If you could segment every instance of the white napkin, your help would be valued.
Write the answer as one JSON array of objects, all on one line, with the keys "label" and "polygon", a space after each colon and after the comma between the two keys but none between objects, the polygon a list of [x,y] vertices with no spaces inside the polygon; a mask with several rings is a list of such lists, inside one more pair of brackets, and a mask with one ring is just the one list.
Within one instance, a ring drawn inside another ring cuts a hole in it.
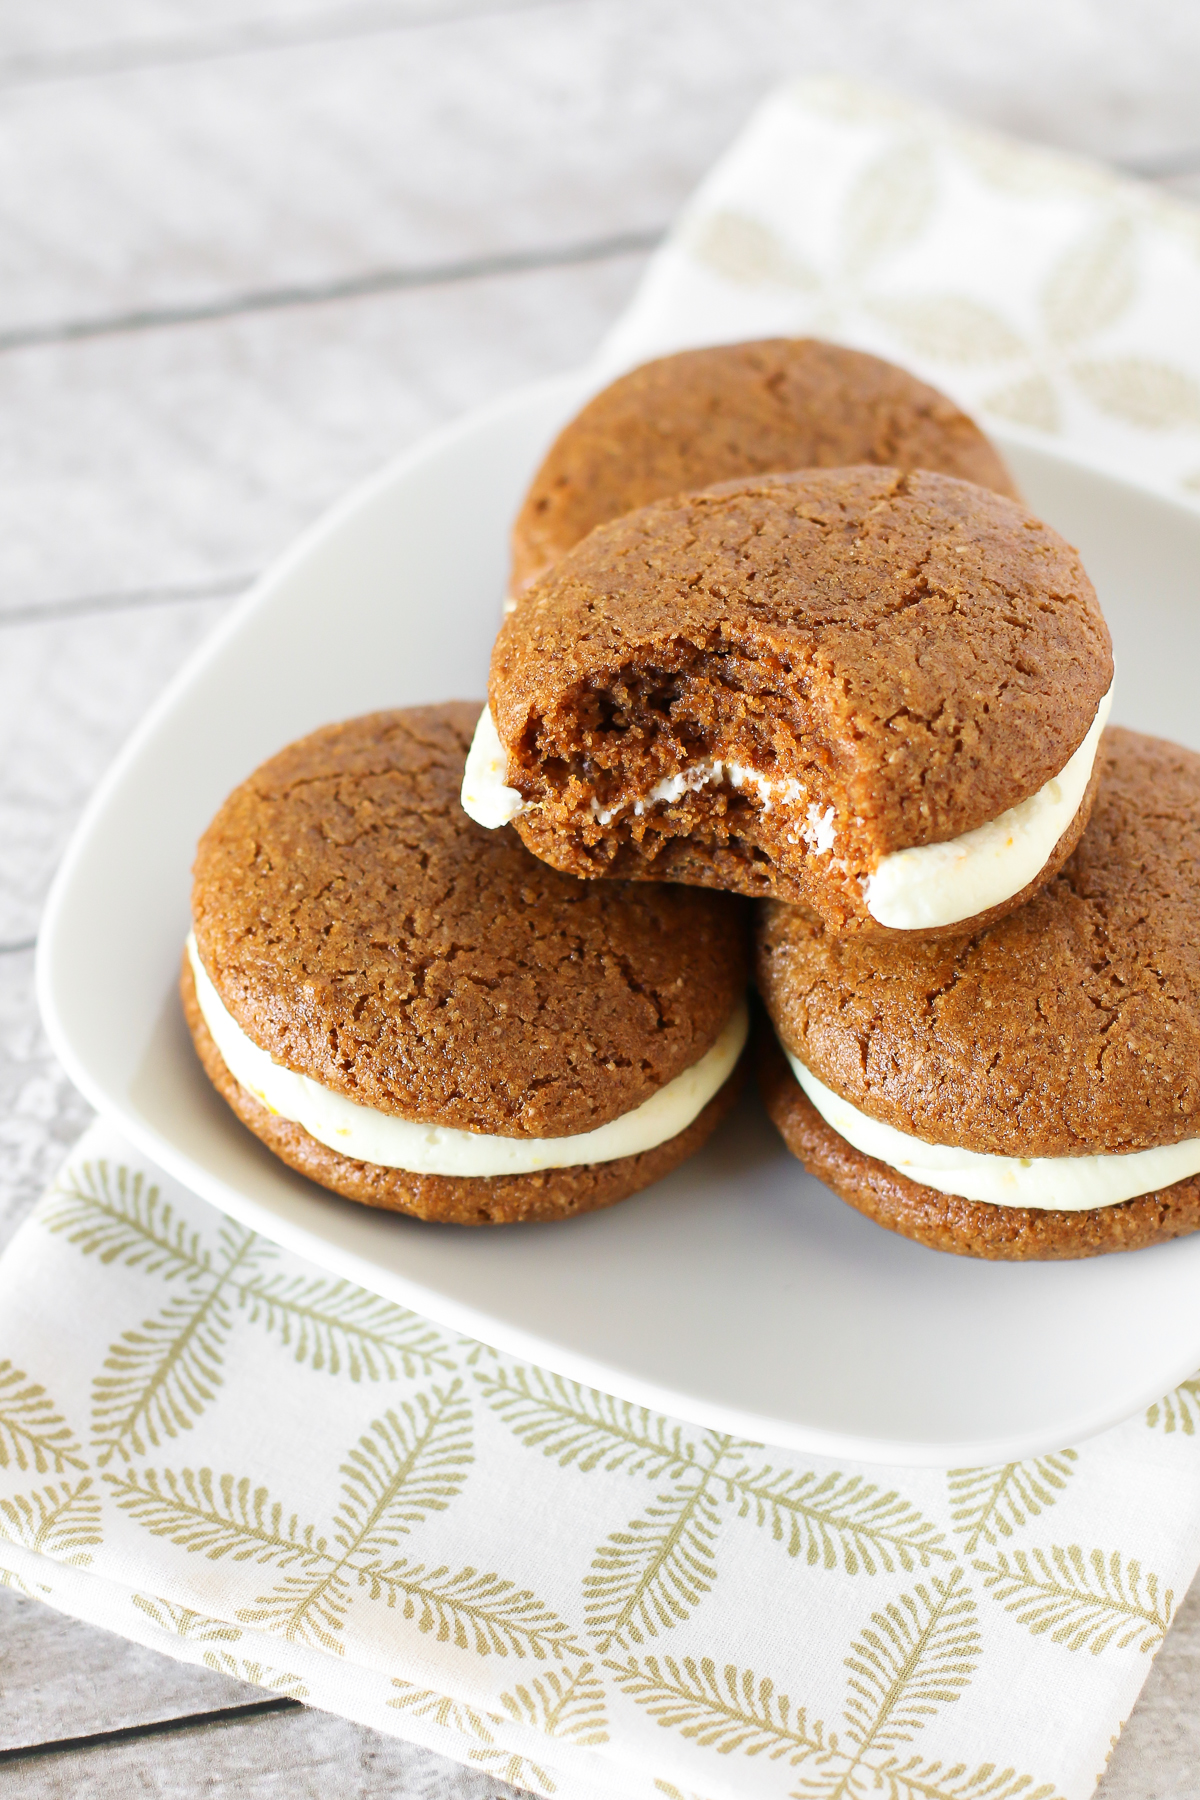
[{"label": "white napkin", "polygon": [[703,183],[599,354],[602,379],[656,354],[697,344],[769,335],[819,334],[898,361],[948,392],[964,407],[1034,442],[1062,444],[1073,457],[1200,504],[1200,211],[1090,162],[1008,140],[870,88],[828,78],[785,87],[770,97]]},{"label": "white napkin", "polygon": [[494,1352],[323,1273],[229,1220],[155,1170],[101,1123],[91,1129],[0,1262],[0,1572],[26,1592],[137,1641],[422,1743],[541,1794],[613,1800],[883,1795],[892,1800],[1083,1800],[1092,1788],[1200,1556],[1200,1381],[1084,1446],[1010,1467],[947,1472],[848,1465],[767,1449],[659,1416]]},{"label": "white napkin", "polygon": [[[652,1414],[468,1342],[308,1266],[218,1215],[96,1125],[0,1261],[0,1576],[80,1619],[435,1748],[532,1791],[584,1799],[1085,1800],[1200,1558],[1200,1379],[1088,1444],[1004,1469],[941,1472],[838,1465],[752,1445]],[[901,358],[969,402],[1172,489],[1200,470],[1200,229],[1190,213],[1094,169],[967,131],[888,98],[825,82],[777,94],[710,178],[603,353],[610,370],[677,343],[816,329]]]}]

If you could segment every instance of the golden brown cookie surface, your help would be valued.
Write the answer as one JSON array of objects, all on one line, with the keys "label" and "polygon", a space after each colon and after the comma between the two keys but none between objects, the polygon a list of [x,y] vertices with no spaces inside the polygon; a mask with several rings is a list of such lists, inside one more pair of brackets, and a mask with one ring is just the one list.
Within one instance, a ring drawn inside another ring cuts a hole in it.
[{"label": "golden brown cookie surface", "polygon": [[801,1089],[772,1034],[764,1030],[758,1044],[757,1075],[768,1111],[790,1150],[810,1172],[851,1205],[886,1228],[933,1249],[990,1260],[1066,1260],[1147,1247],[1200,1229],[1200,1176],[1182,1180],[1161,1191],[1089,1211],[1059,1211],[991,1205],[946,1195],[909,1179],[891,1167],[856,1150],[823,1119]]},{"label": "golden brown cookie surface", "polygon": [[597,395],[559,435],[532,484],[513,529],[512,593],[524,589],[599,524],[667,496],[699,489],[729,479],[809,467],[842,467],[861,463],[940,471],[1015,497],[1016,489],[999,455],[974,423],[946,397],[894,365],[867,354],[815,339],[773,339],[701,348],[658,359],[631,371]]},{"label": "golden brown cookie surface", "polygon": [[516,827],[535,854],[572,873],[696,882],[813,905],[835,927],[870,926],[862,884],[888,852],[956,838],[1030,797],[1062,770],[1087,733],[1113,677],[1109,633],[1076,552],[1016,502],[947,476],[863,467],[758,479],[664,501],[598,528],[534,587],[505,622],[493,652],[489,702],[507,759],[507,780],[525,802]]},{"label": "golden brown cookie surface", "polygon": [[318,731],[274,757],[229,797],[201,842],[195,866],[193,916],[200,957],[226,1009],[245,1034],[282,1064],[371,1109],[456,1128],[513,1137],[565,1136],[585,1132],[632,1110],[704,1055],[724,1028],[745,986],[744,920],[735,900],[678,888],[591,886],[555,872],[528,855],[512,831],[486,832],[466,819],[457,801],[463,763],[480,705],[458,703],[368,716]]},{"label": "golden brown cookie surface", "polygon": [[782,1041],[820,1080],[861,1111],[911,1135],[987,1154],[1030,1157],[1077,1156],[1135,1151],[1200,1136],[1200,755],[1161,740],[1111,727],[1102,739],[1100,793],[1081,842],[1063,868],[1028,904],[986,930],[931,943],[871,942],[831,935],[808,911],[770,904],[758,916],[758,984]]}]

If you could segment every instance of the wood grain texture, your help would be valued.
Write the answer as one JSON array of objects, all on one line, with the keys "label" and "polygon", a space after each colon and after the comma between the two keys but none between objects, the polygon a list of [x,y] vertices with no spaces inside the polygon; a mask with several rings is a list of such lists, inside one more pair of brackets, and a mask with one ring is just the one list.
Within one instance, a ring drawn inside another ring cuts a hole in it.
[{"label": "wood grain texture", "polygon": [[217,57],[258,54],[291,44],[376,35],[489,12],[517,10],[526,5],[570,3],[566,0],[323,0],[211,0],[199,8],[193,0],[107,0],[100,6],[88,0],[58,0],[52,8],[33,0],[14,0],[6,6],[0,62],[0,86],[33,85]]},{"label": "wood grain texture", "polygon": [[0,1250],[53,1176],[69,1148],[94,1116],[50,1052],[37,1010],[34,989],[34,959],[32,948],[0,955]]},{"label": "wood grain texture", "polygon": [[[312,1710],[209,1723],[171,1733],[0,1763],[0,1800],[127,1800],[130,1795],[154,1796],[156,1800],[191,1800],[202,1793],[209,1800],[400,1800],[517,1800],[517,1789],[481,1770],[462,1767],[427,1750],[385,1736],[340,1718]],[[207,1673],[168,1664],[159,1672],[144,1664],[127,1665],[119,1648],[121,1672],[144,1679],[158,1677],[164,1693],[188,1674],[195,1678],[199,1712],[209,1691]],[[229,1682],[231,1705],[246,1695],[261,1700],[262,1692]]]},{"label": "wood grain texture", "polygon": [[581,362],[633,289],[645,258],[625,255],[597,262],[97,340],[43,346],[0,357],[0,621],[46,602],[239,578],[257,571],[335,498],[435,426],[523,381]]},{"label": "wood grain texture", "polygon": [[[0,1752],[178,1717],[189,1712],[236,1706],[263,1699],[262,1691],[216,1672],[177,1662],[105,1631],[74,1621],[9,1588],[0,1588]],[[0,1793],[4,1792],[5,1765],[0,1761]]]},{"label": "wood grain texture", "polygon": [[566,243],[665,223],[771,82],[833,66],[876,77],[1045,139],[1150,164],[1198,145],[1193,99],[1200,62],[1200,13],[1159,0],[1129,9],[957,0],[951,11],[936,0],[898,10],[889,0],[833,8],[821,0],[652,0],[581,0],[465,16],[451,5],[423,26],[144,68],[11,89],[0,127],[0,333],[38,331],[286,287]]},{"label": "wood grain texture", "polygon": [[[637,253],[551,267],[601,240],[665,224],[762,93],[784,74],[839,69],[890,82],[975,118],[1161,174],[1173,192],[1200,198],[1200,12],[1172,1],[1068,0],[847,0],[325,0],[7,0],[0,24],[0,642],[0,946],[31,938],[47,879],[84,798],[136,718],[239,585],[348,485],[437,423],[511,385],[582,360],[623,304],[642,265]],[[494,1800],[504,1785],[338,1719],[303,1712],[0,1766],[0,1796],[413,1796]],[[204,1712],[256,1692],[161,1658],[0,1590],[0,1743],[32,1743]],[[16,1226],[89,1116],[49,1053],[36,1013],[30,949],[0,950],[0,1244]],[[1184,1604],[1100,1788],[1101,1800],[1200,1794],[1200,1589]],[[515,252],[547,266],[485,273]],[[375,280],[392,289],[339,299],[338,288]],[[214,315],[171,325],[172,309]]]},{"label": "wood grain texture", "polygon": [[11,626],[4,631],[0,656],[0,764],[5,769],[0,791],[0,945],[33,938],[47,887],[80,809],[103,770],[163,685],[228,604],[224,598]]}]

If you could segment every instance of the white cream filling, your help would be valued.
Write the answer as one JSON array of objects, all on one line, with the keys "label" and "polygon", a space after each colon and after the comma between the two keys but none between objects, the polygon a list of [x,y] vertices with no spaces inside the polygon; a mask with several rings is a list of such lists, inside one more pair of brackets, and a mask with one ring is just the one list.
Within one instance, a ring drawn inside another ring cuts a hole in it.
[{"label": "white cream filling", "polygon": [[507,766],[507,753],[500,741],[489,706],[485,706],[479,718],[466,761],[460,797],[463,810],[474,821],[489,829],[497,829],[510,823],[526,807],[520,792],[504,783]]},{"label": "white cream filling", "polygon": [[801,1087],[826,1122],[854,1148],[915,1181],[943,1193],[990,1204],[1047,1210],[1084,1211],[1116,1204],[1159,1190],[1200,1172],[1200,1138],[1140,1151],[1075,1157],[1021,1158],[976,1152],[953,1146],[928,1143],[866,1115],[829,1089],[784,1046],[787,1059]]},{"label": "white cream filling", "polygon": [[[981,826],[946,842],[908,848],[885,855],[863,886],[867,911],[880,925],[899,930],[943,927],[974,917],[1018,893],[1041,871],[1078,810],[1089,782],[1112,699],[1111,685],[1098,707],[1089,731],[1064,768],[1035,794]],[[804,788],[795,778],[771,779],[749,765],[713,758],[697,762],[662,780],[642,796],[623,799],[604,809],[593,799],[591,808],[602,827],[628,809],[638,817],[654,806],[670,804],[712,783],[753,788],[767,812],[776,804],[795,813],[791,842],[803,841],[814,854],[832,854],[837,840],[834,807],[804,806]],[[461,795],[463,809],[477,822],[492,829],[509,823],[526,808],[520,792],[504,784],[508,756],[499,739],[489,707],[483,709],[467,760]]]},{"label": "white cream filling", "polygon": [[273,1112],[300,1125],[323,1145],[354,1159],[422,1174],[475,1177],[518,1175],[540,1170],[607,1162],[653,1149],[687,1129],[730,1075],[745,1044],[749,1023],[746,1001],[740,1001],[716,1042],[704,1056],[635,1109],[587,1133],[542,1139],[488,1135],[409,1120],[357,1104],[309,1077],[283,1067],[244,1033],[225,1007],[201,963],[192,933],[186,942],[201,1013],[231,1075]]},{"label": "white cream filling", "polygon": [[865,902],[872,917],[883,926],[901,930],[946,926],[975,916],[1012,897],[1038,875],[1077,812],[1089,782],[1102,733],[1111,709],[1112,686],[1098,705],[1090,730],[1062,770],[1036,793],[980,827],[946,842],[908,848],[884,856],[865,884]]},{"label": "white cream filling", "polygon": [[[631,810],[639,817],[657,805],[674,803],[688,792],[696,792],[706,786],[727,783],[737,790],[747,785],[757,792],[763,812],[770,812],[777,800],[785,807],[798,808],[804,794],[803,786],[795,777],[778,780],[769,778],[753,767],[730,760],[711,758],[690,765],[672,776],[663,778],[641,797],[619,800],[611,808],[601,808],[593,798],[592,809],[600,825],[605,826],[622,811]],[[829,805],[823,812],[811,802],[797,821],[797,831],[811,850],[821,854],[831,852],[835,842],[835,809]],[[789,834],[789,841],[796,842],[798,836]]]}]

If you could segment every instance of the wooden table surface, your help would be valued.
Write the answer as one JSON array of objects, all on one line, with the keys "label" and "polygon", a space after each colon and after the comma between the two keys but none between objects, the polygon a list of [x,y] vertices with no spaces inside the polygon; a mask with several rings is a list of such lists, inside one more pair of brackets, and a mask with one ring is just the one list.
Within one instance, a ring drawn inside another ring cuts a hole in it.
[{"label": "wooden table surface", "polygon": [[[715,0],[4,0],[0,15],[0,1246],[9,1237],[89,1115],[49,1052],[34,1007],[33,946],[46,884],[89,791],[144,708],[253,575],[341,491],[434,425],[516,383],[578,363],[626,302],[658,234],[767,88],[785,74],[840,69],[888,81],[980,120],[1100,156],[1200,200],[1200,8],[1181,0]],[[497,1782],[372,1732],[154,1655],[3,1590],[0,1594],[0,1795],[47,1796],[497,1796]],[[1184,1604],[1099,1790],[1104,1800],[1177,1800],[1200,1795],[1200,1589]]]}]

